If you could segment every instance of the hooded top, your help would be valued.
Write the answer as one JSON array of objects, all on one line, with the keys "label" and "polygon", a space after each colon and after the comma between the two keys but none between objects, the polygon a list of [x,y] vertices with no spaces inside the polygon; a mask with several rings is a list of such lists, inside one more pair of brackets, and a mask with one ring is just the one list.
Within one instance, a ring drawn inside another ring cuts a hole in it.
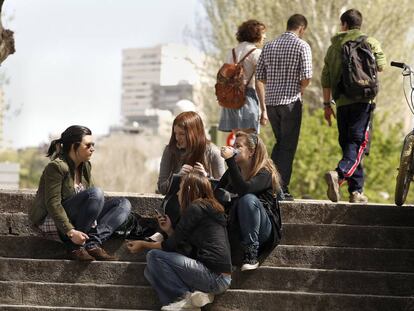
[{"label": "hooded top", "polygon": [[[329,47],[324,60],[324,66],[322,71],[321,80],[322,87],[331,89],[333,99],[335,100],[337,107],[354,103],[356,101],[346,97],[341,93],[338,85],[340,81],[342,73],[342,45],[348,41],[355,40],[364,34],[358,29],[353,29],[346,31],[336,33],[331,39],[331,46]],[[372,37],[368,37],[367,41],[371,48],[376,60],[378,69],[381,71],[386,66],[386,60],[385,55],[382,50],[379,41]],[[359,100],[356,102],[364,102]],[[369,103],[369,100],[365,101]]]},{"label": "hooded top", "polygon": [[180,220],[175,229],[173,234],[166,240],[162,242],[162,249],[166,251],[177,252],[202,262],[208,268],[217,273],[231,273],[231,261],[230,246],[226,229],[227,221],[224,213],[216,210],[207,202],[200,200],[196,200],[182,212]]}]

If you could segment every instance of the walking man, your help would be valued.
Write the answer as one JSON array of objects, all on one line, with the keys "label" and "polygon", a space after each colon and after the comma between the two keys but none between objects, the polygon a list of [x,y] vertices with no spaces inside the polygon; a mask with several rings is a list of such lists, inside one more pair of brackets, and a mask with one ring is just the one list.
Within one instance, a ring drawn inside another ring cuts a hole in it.
[{"label": "walking man", "polygon": [[[349,95],[345,95],[343,72],[343,55],[342,48],[346,42],[358,40],[364,35],[360,30],[362,23],[362,15],[357,9],[350,9],[342,14],[340,18],[341,25],[340,30],[331,40],[331,45],[328,49],[325,57],[321,80],[323,91],[324,117],[331,127],[331,116],[336,117],[331,105],[333,100],[337,107],[337,123],[339,135],[339,141],[342,151],[342,157],[335,170],[325,174],[325,178],[328,185],[327,196],[331,201],[336,202],[340,199],[339,186],[347,180],[350,196],[349,203],[364,203],[368,202],[367,196],[363,194],[364,178],[364,173],[361,161],[368,142],[370,125],[370,117],[374,107],[372,99],[363,97],[355,98]],[[382,71],[386,63],[385,56],[378,41],[371,37],[367,37],[366,41],[375,59],[377,72]]]},{"label": "walking man", "polygon": [[294,14],[288,19],[287,26],[287,31],[274,40],[267,43],[263,49],[257,65],[256,77],[265,84],[265,100],[268,117],[276,140],[271,156],[281,175],[283,192],[282,199],[292,201],[294,197],[290,194],[288,186],[290,182],[292,171],[292,165],[297,147],[300,131],[302,115],[302,97],[304,90],[309,84],[312,74],[312,56],[309,44],[302,39],[307,27],[307,20],[302,14]]}]

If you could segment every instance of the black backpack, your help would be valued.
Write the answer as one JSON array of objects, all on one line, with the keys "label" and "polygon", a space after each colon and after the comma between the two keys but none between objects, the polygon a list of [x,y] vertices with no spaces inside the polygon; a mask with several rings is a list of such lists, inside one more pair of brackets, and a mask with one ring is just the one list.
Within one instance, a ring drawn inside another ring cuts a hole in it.
[{"label": "black backpack", "polygon": [[346,97],[357,100],[371,100],[375,98],[379,90],[377,66],[374,54],[372,52],[370,46],[366,40],[368,36],[361,36],[355,40],[348,41],[342,45],[342,75],[340,85],[342,92]]}]

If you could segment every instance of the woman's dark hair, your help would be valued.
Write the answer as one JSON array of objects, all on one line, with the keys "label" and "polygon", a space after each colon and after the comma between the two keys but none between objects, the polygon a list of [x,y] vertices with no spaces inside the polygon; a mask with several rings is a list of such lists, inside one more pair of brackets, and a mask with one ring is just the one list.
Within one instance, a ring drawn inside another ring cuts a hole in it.
[{"label": "woman's dark hair", "polygon": [[253,43],[259,42],[261,40],[263,31],[267,28],[266,27],[263,23],[253,19],[252,19],[242,23],[238,28],[238,30],[236,34],[236,38],[238,42],[243,42],[245,41]]},{"label": "woman's dark hair", "polygon": [[362,24],[362,20],[363,20],[361,12],[355,9],[349,9],[341,15],[340,19],[342,24],[347,24],[349,30],[350,29],[360,29]]},{"label": "woman's dark hair", "polygon": [[74,125],[69,127],[62,133],[60,138],[52,141],[50,145],[46,156],[48,157],[52,156],[55,152],[59,153],[68,154],[73,143],[75,151],[79,148],[80,143],[81,143],[84,136],[89,135],[93,135],[90,129],[84,126]]}]

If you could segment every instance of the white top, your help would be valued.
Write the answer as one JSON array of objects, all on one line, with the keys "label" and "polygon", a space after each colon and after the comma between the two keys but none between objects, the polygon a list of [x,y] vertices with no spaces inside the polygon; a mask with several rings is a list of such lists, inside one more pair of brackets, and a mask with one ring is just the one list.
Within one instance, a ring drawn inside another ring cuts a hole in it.
[{"label": "white top", "polygon": [[[254,48],[257,49],[251,53],[243,62],[244,70],[244,83],[247,83],[248,79],[254,74],[248,86],[254,88],[255,88],[255,77],[254,73],[256,69],[256,65],[258,61],[259,57],[261,53],[261,49],[258,49],[255,44],[248,42],[244,41],[235,47],[236,59],[238,61],[244,57],[248,52]],[[232,49],[227,53],[226,63],[233,63],[233,58]]]}]

